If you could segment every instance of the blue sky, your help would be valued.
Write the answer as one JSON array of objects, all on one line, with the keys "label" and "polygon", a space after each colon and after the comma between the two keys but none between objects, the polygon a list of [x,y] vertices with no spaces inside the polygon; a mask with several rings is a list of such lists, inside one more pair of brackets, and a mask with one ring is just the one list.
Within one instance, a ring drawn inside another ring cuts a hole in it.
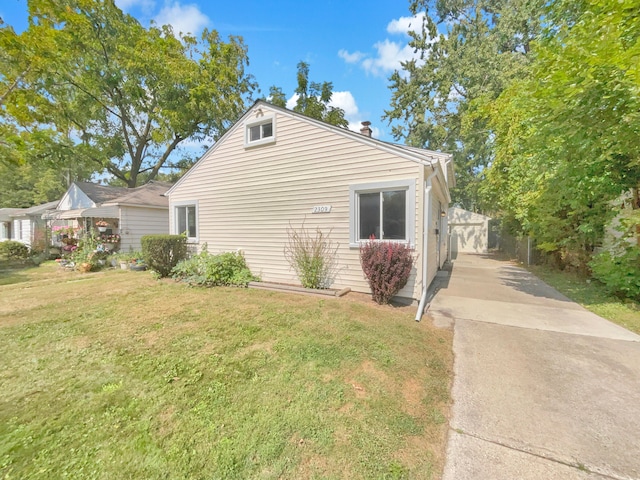
[{"label": "blue sky", "polygon": [[[159,24],[171,23],[175,31],[198,33],[204,28],[216,29],[224,39],[231,35],[241,36],[248,47],[250,73],[254,75],[264,96],[272,85],[280,86],[289,99],[296,86],[296,65],[301,59],[310,64],[310,79],[317,82],[332,81],[334,86],[334,103],[344,109],[352,129],[359,130],[361,120],[371,120],[375,137],[387,141],[393,141],[386,121],[381,118],[389,105],[391,95],[388,78],[401,61],[412,57],[413,53],[407,44],[409,37],[406,30],[420,28],[421,18],[412,18],[408,8],[408,0],[335,1],[311,2],[296,0],[269,2],[262,0],[210,1],[116,0],[117,6],[136,17],[143,25],[149,25],[152,20]],[[27,0],[4,0],[0,5],[0,15],[5,23],[20,31],[27,26]]]}]

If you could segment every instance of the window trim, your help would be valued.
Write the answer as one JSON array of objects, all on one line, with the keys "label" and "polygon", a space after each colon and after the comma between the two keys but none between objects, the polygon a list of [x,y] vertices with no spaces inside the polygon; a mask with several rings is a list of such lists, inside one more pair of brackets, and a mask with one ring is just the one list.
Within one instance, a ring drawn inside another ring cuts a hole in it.
[{"label": "window trim", "polygon": [[359,240],[359,195],[362,193],[375,193],[385,191],[406,190],[406,203],[405,216],[406,240],[387,240],[381,239],[381,241],[387,241],[407,244],[414,247],[416,243],[416,190],[416,179],[401,180],[349,185],[349,221],[350,225],[349,232],[349,246],[352,248],[359,248],[362,243],[367,240]]},{"label": "window trim", "polygon": [[[266,114],[252,120],[246,122],[244,126],[244,147],[249,148],[276,143],[276,118],[275,114]],[[250,129],[253,127],[265,125],[270,123],[272,126],[272,135],[269,137],[262,137],[258,140],[250,141]]]},{"label": "window trim", "polygon": [[199,225],[199,206],[197,200],[188,200],[186,201],[180,201],[172,203],[171,206],[173,213],[172,231],[177,235],[184,233],[179,231],[178,222],[178,208],[191,206],[195,207],[195,217],[196,237],[189,237],[187,232],[187,241],[190,243],[198,243],[199,241],[200,226]]}]

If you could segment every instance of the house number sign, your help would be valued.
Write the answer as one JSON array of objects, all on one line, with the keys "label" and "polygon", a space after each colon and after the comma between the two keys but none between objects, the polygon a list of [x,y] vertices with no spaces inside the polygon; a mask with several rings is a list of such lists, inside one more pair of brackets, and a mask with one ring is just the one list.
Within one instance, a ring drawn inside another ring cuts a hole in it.
[{"label": "house number sign", "polygon": [[319,206],[313,206],[312,209],[312,214],[323,213],[330,213],[332,207],[329,205],[323,205]]}]

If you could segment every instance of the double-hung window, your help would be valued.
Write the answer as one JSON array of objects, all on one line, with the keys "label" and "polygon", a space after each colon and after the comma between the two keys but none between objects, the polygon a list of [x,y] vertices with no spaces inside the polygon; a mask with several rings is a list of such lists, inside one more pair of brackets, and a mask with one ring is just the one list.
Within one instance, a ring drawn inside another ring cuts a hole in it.
[{"label": "double-hung window", "polygon": [[190,204],[187,203],[175,206],[175,216],[176,234],[186,234],[189,240],[196,240],[198,236],[197,217],[197,205],[193,203]]},{"label": "double-hung window", "polygon": [[358,185],[351,185],[350,190],[350,244],[357,247],[360,242],[372,239],[397,241],[415,244],[415,181],[407,180]]}]

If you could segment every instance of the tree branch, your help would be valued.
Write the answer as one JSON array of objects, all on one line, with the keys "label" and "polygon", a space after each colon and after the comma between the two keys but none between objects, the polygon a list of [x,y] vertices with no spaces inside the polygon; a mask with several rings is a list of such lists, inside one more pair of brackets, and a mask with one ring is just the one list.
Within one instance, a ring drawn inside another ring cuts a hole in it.
[{"label": "tree branch", "polygon": [[164,164],[169,156],[177,146],[184,138],[177,134],[172,142],[167,148],[161,158],[157,161],[152,170],[149,179],[154,179],[157,175],[160,169]]},{"label": "tree branch", "polygon": [[15,80],[10,86],[6,92],[0,97],[0,106],[3,106],[2,105],[9,94],[14,90],[15,90],[20,82],[26,75],[31,69],[31,65],[29,65],[23,72],[18,75]]}]

